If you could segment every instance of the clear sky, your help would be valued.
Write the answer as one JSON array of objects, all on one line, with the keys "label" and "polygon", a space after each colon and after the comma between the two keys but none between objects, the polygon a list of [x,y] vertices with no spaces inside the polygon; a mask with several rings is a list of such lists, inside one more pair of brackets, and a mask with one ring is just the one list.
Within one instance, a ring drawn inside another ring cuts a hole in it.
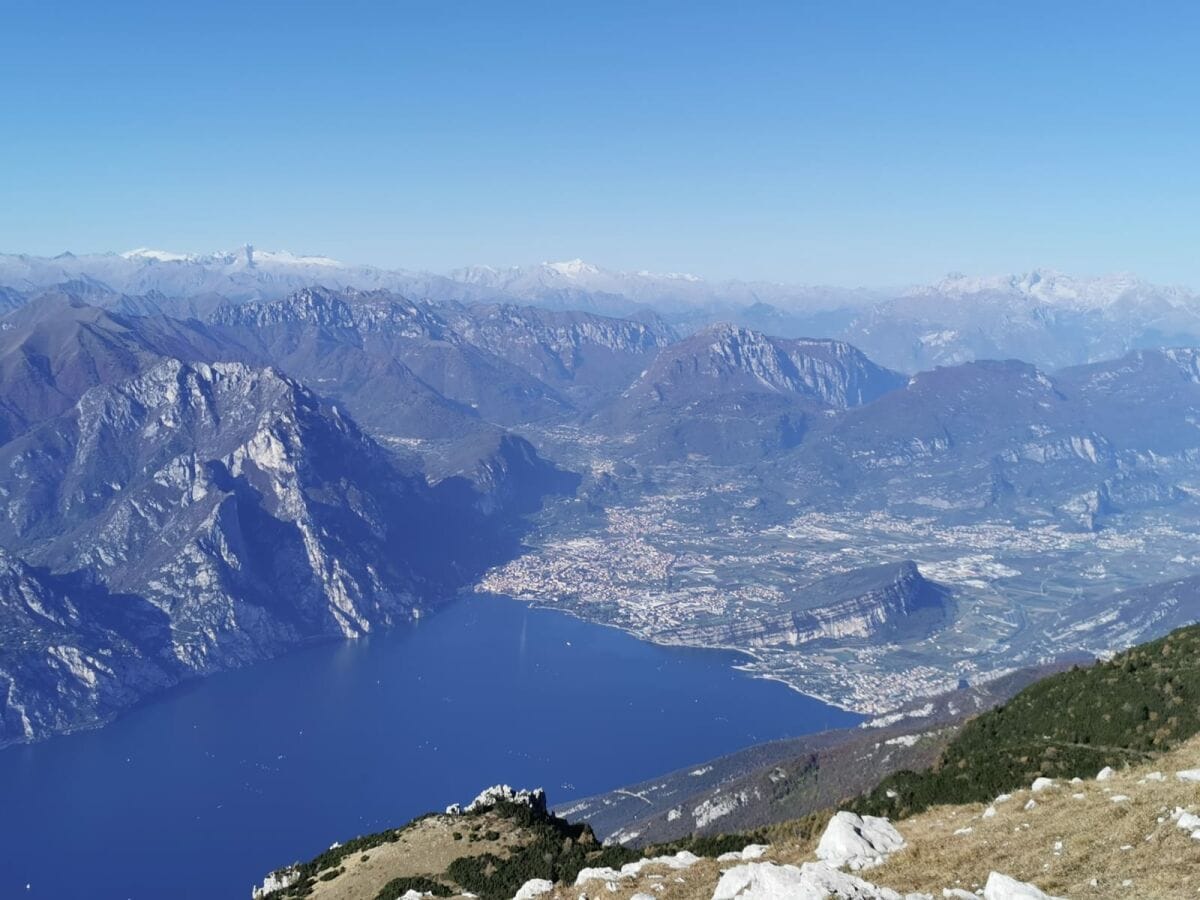
[{"label": "clear sky", "polygon": [[453,2],[28,3],[0,0],[0,250],[44,254],[154,247],[202,252],[242,244],[332,255],[349,261],[438,270],[471,263],[510,264],[580,256],[609,267],[840,284],[888,284],[933,279],[953,269],[978,274],[1051,266],[1080,274],[1130,270],[1156,280],[1200,285],[1200,3],[939,2]]}]

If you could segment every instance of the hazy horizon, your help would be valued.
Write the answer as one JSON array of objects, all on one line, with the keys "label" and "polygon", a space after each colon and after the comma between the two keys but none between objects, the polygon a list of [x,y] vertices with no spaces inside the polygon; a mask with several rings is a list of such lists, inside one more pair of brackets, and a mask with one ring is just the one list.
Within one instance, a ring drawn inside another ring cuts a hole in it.
[{"label": "hazy horizon", "polygon": [[887,292],[927,286],[949,279],[1019,278],[1035,274],[1064,276],[1075,280],[1097,280],[1127,277],[1160,287],[1194,289],[1194,284],[1184,281],[1160,281],[1133,269],[1115,269],[1100,271],[1078,271],[1051,264],[1034,264],[1003,271],[972,271],[951,267],[926,279],[908,281],[897,279],[874,282],[838,282],[809,279],[781,280],[745,273],[728,276],[713,276],[702,271],[659,271],[645,267],[619,268],[588,254],[576,254],[553,259],[530,259],[512,262],[466,261],[439,270],[407,264],[386,265],[370,260],[336,258],[318,248],[269,247],[253,241],[243,241],[228,246],[211,248],[186,248],[150,243],[124,249],[107,248],[85,251],[67,247],[54,253],[35,253],[18,249],[0,248],[0,256],[19,256],[48,260],[68,254],[76,257],[99,256],[131,257],[139,253],[156,252],[198,259],[239,252],[250,246],[256,254],[288,255],[300,259],[323,259],[350,268],[365,268],[383,271],[447,277],[469,269],[484,268],[499,272],[525,270],[540,266],[557,266],[580,261],[604,272],[628,276],[669,277],[688,277],[712,284],[727,282],[749,284],[760,283],[787,286]]},{"label": "hazy horizon", "polygon": [[315,250],[343,260],[438,272],[466,264],[587,257],[621,271],[695,272],[708,278],[847,285],[925,283],[950,272],[1016,272],[1042,263],[1067,272],[1130,271],[1157,283],[1200,283],[1193,209],[1200,176],[1190,158],[1200,126],[1188,113],[1200,98],[1189,38],[1200,25],[1200,8],[1160,4],[1152,17],[1119,5],[1014,3],[1000,6],[767,3],[748,10],[690,5],[521,6],[502,10],[483,4],[316,7],[217,3],[200,8],[125,2],[115,7],[17,5],[9,11],[0,67],[14,87],[2,101],[9,138],[0,149],[0,243],[40,255],[143,246],[230,248],[252,234],[266,247]]}]

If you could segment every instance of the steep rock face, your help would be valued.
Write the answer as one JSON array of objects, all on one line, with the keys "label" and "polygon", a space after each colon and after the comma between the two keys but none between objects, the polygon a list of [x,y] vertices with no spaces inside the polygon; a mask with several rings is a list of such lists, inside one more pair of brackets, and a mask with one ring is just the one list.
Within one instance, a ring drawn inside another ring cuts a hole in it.
[{"label": "steep rock face", "polygon": [[501,357],[552,386],[570,393],[576,404],[586,406],[600,402],[604,394],[622,390],[639,374],[658,351],[672,342],[674,335],[669,326],[656,319],[649,323],[579,312],[566,312],[508,305],[477,305],[450,315],[452,325],[465,339]]},{"label": "steep rock face", "polygon": [[315,286],[304,288],[275,301],[256,301],[220,307],[211,317],[215,325],[260,328],[301,323],[324,329],[384,332],[400,337],[440,339],[448,334],[445,325],[429,308],[414,303],[401,296],[381,291],[336,291]]},{"label": "steep rock face", "polygon": [[794,596],[771,614],[750,620],[725,622],[716,626],[700,624],[681,631],[676,636],[695,640],[705,638],[719,643],[748,646],[796,646],[822,640],[875,639],[922,636],[935,630],[949,620],[952,611],[950,591],[924,578],[911,560],[900,564],[871,567],[828,577],[797,589]]},{"label": "steep rock face", "polygon": [[1107,519],[1124,511],[1179,502],[1184,497],[1200,452],[1200,430],[1191,424],[1200,414],[1200,388],[1195,375],[1196,354],[1189,350],[1140,351],[1109,362],[1063,370],[1051,376],[1019,361],[986,361],[941,368],[913,377],[906,386],[871,404],[820,420],[788,466],[799,489],[812,499],[858,494],[860,501],[910,513],[923,509],[944,516],[1053,516],[1087,529],[1100,528]]},{"label": "steep rock face", "polygon": [[[71,694],[51,679],[27,677],[50,664],[46,645],[8,647],[1,679],[20,685],[26,699],[5,711],[5,739],[30,736],[25,720],[56,730],[92,723],[154,685],[271,655],[296,642],[323,636],[355,636],[404,617],[439,598],[496,551],[486,521],[468,506],[441,503],[418,474],[399,471],[390,457],[335,407],[273,370],[238,363],[194,364],[168,359],[129,381],[92,388],[65,414],[43,423],[0,449],[0,489],[8,503],[0,526],[0,544],[56,576],[77,578],[85,588],[59,618],[74,631],[69,609],[92,609],[101,595],[114,635],[66,652],[78,672],[55,667],[67,681],[90,678],[84,672],[104,646],[126,666],[139,659],[155,661],[147,674],[102,683],[87,695]],[[448,536],[467,531],[480,535],[469,547],[458,547]]]},{"label": "steep rock face", "polygon": [[110,384],[132,376],[166,356],[184,359],[230,359],[238,353],[222,346],[201,325],[157,316],[134,319],[88,305],[78,293],[59,290],[38,295],[23,307],[5,317],[0,332],[0,442],[14,438],[38,422],[66,411],[86,390],[97,384]]},{"label": "steep rock face", "polygon": [[511,434],[503,434],[496,437],[489,435],[480,441],[458,446],[451,456],[443,458],[441,466],[430,471],[438,497],[444,500],[454,498],[455,502],[469,506],[484,516],[533,511],[538,508],[546,495],[572,495],[582,481],[577,474],[563,470],[542,458],[527,440]]},{"label": "steep rock face", "polygon": [[662,350],[650,366],[622,396],[597,415],[598,423],[631,434],[642,453],[663,462],[697,453],[723,463],[748,463],[800,444],[813,419],[831,410],[861,406],[903,385],[904,377],[879,367],[849,345],[833,341],[781,340],[732,325],[711,327]]},{"label": "steep rock face", "polygon": [[923,578],[913,561],[906,561],[897,566],[882,566],[829,577],[809,586],[804,592],[804,596],[780,623],[785,628],[766,637],[769,642],[783,641],[792,645],[823,639],[892,637],[931,631],[949,618],[950,591]]},{"label": "steep rock face", "polygon": [[[228,338],[254,348],[263,358],[347,403],[368,428],[404,437],[457,437],[474,431],[473,418],[504,425],[550,418],[569,412],[569,406],[551,387],[506,360],[469,342],[451,328],[437,310],[385,292],[336,292],[311,287],[275,301],[223,307],[212,320]],[[380,403],[380,397],[404,397],[403,405]]]},{"label": "steep rock face", "polygon": [[0,286],[0,315],[8,313],[18,308],[27,302],[27,297],[25,293],[10,287]]},{"label": "steep rock face", "polygon": [[0,746],[13,741],[32,739],[53,732],[70,730],[94,718],[105,719],[145,694],[174,683],[176,666],[166,654],[145,647],[151,634],[165,632],[164,616],[134,598],[115,598],[82,580],[56,577],[43,570],[37,571],[0,549]]},{"label": "steep rock face", "polygon": [[718,325],[706,329],[666,349],[626,395],[639,402],[685,403],[711,393],[751,392],[790,395],[834,408],[847,408],[863,404],[903,385],[905,378],[876,365],[852,346],[831,340],[776,339],[738,326]]}]

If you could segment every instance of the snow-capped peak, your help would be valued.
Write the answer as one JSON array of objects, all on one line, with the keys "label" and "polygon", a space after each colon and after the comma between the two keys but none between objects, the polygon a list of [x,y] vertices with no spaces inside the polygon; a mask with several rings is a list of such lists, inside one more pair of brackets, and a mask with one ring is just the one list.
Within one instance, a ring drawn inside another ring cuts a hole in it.
[{"label": "snow-capped peak", "polygon": [[567,277],[574,278],[584,275],[599,275],[600,269],[596,266],[586,262],[579,258],[573,260],[558,262],[544,262],[543,266]]},{"label": "snow-capped peak", "polygon": [[326,256],[296,254],[289,251],[272,251],[256,249],[253,245],[247,244],[235,250],[202,255],[147,248],[139,248],[119,254],[122,258],[133,261],[182,262],[225,265],[243,263],[249,265],[276,264],[290,266],[316,266],[334,268],[344,267],[340,261]]},{"label": "snow-capped peak", "polygon": [[974,276],[952,273],[932,285],[910,291],[909,295],[932,293],[956,297],[986,294],[996,294],[1029,299],[1043,304],[1081,309],[1101,309],[1123,300],[1133,300],[1144,297],[1157,297],[1170,303],[1190,299],[1192,293],[1182,288],[1152,286],[1129,273],[1117,273],[1094,277],[1077,277],[1051,269],[1035,269],[1022,274]]},{"label": "snow-capped peak", "polygon": [[641,270],[636,273],[638,277],[653,279],[663,279],[696,283],[704,281],[701,277],[693,274],[676,272],[657,273],[646,270]]},{"label": "snow-capped peak", "polygon": [[120,254],[122,258],[133,260],[152,260],[162,262],[175,262],[194,261],[197,257],[191,254],[182,254],[169,251],[142,247],[127,251]]},{"label": "snow-capped peak", "polygon": [[345,266],[338,260],[326,256],[314,255],[300,255],[287,251],[265,251],[254,249],[248,246],[246,251],[256,265],[266,262],[272,262],[281,264],[332,267],[340,268]]}]

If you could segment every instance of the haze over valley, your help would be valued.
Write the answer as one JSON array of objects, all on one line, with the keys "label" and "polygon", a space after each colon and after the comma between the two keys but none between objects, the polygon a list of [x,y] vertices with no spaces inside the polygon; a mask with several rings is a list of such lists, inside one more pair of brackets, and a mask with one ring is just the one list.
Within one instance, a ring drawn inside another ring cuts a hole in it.
[{"label": "haze over valley", "polygon": [[[362,635],[430,611],[462,589],[510,595],[663,643],[743,650],[747,669],[856,712],[882,716],[921,698],[1068,656],[1102,654],[1157,635],[1194,618],[1200,395],[1200,297],[1127,278],[955,278],[893,297],[750,283],[712,286],[691,277],[614,274],[577,261],[500,272],[475,268],[439,277],[392,272],[251,249],[205,257],[154,251],[84,257],[0,258],[8,309],[0,333],[6,573],[3,740],[10,743],[89,726],[179,680],[268,657],[313,638]],[[870,337],[871,353],[844,339]],[[776,335],[748,323],[779,323]]]}]

